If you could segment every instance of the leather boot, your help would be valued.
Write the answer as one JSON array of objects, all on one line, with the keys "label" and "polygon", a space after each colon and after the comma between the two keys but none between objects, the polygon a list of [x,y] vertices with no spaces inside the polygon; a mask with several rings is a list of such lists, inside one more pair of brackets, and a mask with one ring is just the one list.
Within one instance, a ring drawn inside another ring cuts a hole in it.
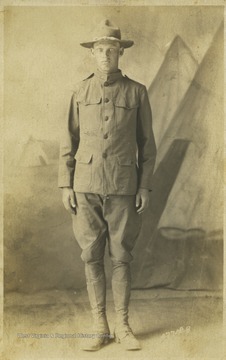
[{"label": "leather boot", "polygon": [[116,322],[114,334],[116,342],[121,344],[125,350],[137,350],[141,349],[140,343],[135,337],[129,324],[128,319],[128,309],[129,305],[131,284],[130,267],[129,263],[113,263],[112,289],[115,307],[116,315]]},{"label": "leather boot", "polygon": [[110,337],[110,332],[106,316],[106,283],[103,263],[97,262],[99,263],[86,264],[85,269],[88,295],[91,307],[93,319],[93,328],[92,332],[87,333],[87,337],[83,340],[82,349],[89,351],[95,351],[99,350],[102,346],[108,342]]}]

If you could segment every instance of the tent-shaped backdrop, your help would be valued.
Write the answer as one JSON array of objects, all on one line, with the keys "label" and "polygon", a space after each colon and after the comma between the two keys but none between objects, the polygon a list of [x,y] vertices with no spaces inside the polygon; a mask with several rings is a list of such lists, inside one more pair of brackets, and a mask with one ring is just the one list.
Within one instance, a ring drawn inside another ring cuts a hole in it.
[{"label": "tent-shaped backdrop", "polygon": [[176,36],[170,46],[166,54],[163,62],[148,91],[150,102],[152,107],[153,119],[153,128],[157,147],[157,149],[177,109],[191,82],[198,67],[198,64],[191,51],[180,36]]},{"label": "tent-shaped backdrop", "polygon": [[[110,14],[122,28],[124,36],[135,40],[135,45],[122,57],[120,67],[128,76],[149,86],[153,78],[159,78],[151,86],[150,98],[153,110],[154,129],[157,136],[159,155],[157,161],[149,210],[143,217],[143,228],[134,251],[135,258],[132,266],[134,282],[132,286],[145,288],[158,285],[182,288],[214,288],[220,286],[222,270],[222,242],[215,239],[222,235],[211,230],[206,241],[206,231],[191,229],[189,222],[185,225],[180,221],[181,231],[175,231],[175,222],[169,223],[170,209],[170,198],[177,184],[179,177],[187,176],[184,165],[195,146],[194,156],[197,156],[197,144],[188,139],[175,136],[176,130],[172,132],[170,141],[161,142],[166,131],[174,124],[176,110],[181,103],[197,67],[196,60],[201,61],[224,14],[219,7],[211,8],[205,7],[179,7],[125,7],[95,7],[95,15],[89,6],[78,9],[65,7],[37,8],[22,7],[8,10],[6,15],[5,40],[5,55],[7,66],[5,70],[5,102],[6,126],[4,154],[5,159],[4,184],[4,224],[5,290],[32,291],[53,288],[80,288],[85,286],[84,265],[80,257],[80,250],[73,236],[70,215],[66,213],[61,200],[61,194],[57,186],[57,175],[58,167],[55,155],[50,155],[55,146],[44,141],[60,139],[62,125],[67,116],[69,99],[74,83],[90,75],[92,63],[85,49],[80,48],[79,42],[84,40],[91,18],[93,23]],[[50,164],[43,166],[19,166],[22,151],[30,153],[27,140],[31,133],[34,142],[41,141],[34,152],[36,159],[44,150]],[[108,262],[106,268],[108,281],[111,276],[111,267]],[[170,62],[164,59],[166,52]],[[188,197],[188,204],[193,206]],[[184,195],[178,191],[177,196]],[[201,270],[204,276],[199,277]],[[220,52],[214,56],[221,56]]]},{"label": "tent-shaped backdrop", "polygon": [[144,223],[142,234],[137,243],[135,251],[139,254],[133,263],[134,287],[148,287],[160,285],[179,288],[217,288],[222,286],[222,271],[223,221],[222,217],[223,209],[223,175],[222,171],[223,141],[223,24],[219,29],[179,107],[159,145],[157,168],[153,180],[153,190],[149,212],[146,216],[152,220]]}]

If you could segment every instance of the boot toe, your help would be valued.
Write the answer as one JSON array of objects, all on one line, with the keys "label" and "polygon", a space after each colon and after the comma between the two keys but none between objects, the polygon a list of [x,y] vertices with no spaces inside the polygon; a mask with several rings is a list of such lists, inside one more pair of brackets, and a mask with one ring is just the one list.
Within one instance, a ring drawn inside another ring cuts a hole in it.
[{"label": "boot toe", "polygon": [[141,346],[138,340],[133,336],[127,335],[126,337],[120,340],[121,345],[123,346],[125,350],[140,350],[141,348]]},{"label": "boot toe", "polygon": [[125,329],[125,330],[117,332],[115,330],[115,341],[123,346],[125,350],[140,350],[141,348],[141,346],[139,342],[134,335],[131,329],[129,327]]},{"label": "boot toe", "polygon": [[82,343],[81,349],[85,351],[97,351],[99,350],[105,345],[109,342],[109,337],[107,337],[104,333],[104,336],[92,338],[86,339],[84,339],[84,343]]}]

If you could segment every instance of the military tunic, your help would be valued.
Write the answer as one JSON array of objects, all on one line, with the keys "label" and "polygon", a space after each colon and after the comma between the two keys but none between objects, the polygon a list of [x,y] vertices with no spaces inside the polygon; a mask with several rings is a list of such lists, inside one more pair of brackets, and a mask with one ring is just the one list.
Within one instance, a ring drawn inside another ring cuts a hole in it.
[{"label": "military tunic", "polygon": [[132,195],[136,194],[138,187],[151,189],[151,179],[155,162],[156,150],[152,127],[152,116],[147,91],[145,86],[122,75],[121,71],[106,75],[97,70],[97,72],[78,84],[73,94],[71,101],[67,130],[62,138],[59,172],[59,187],[73,187],[75,192],[94,193],[104,195]]},{"label": "military tunic", "polygon": [[123,75],[120,70],[112,74],[107,75],[98,71],[78,84],[72,96],[67,127],[63,132],[60,153],[59,176],[59,187],[70,187],[75,190],[77,203],[76,214],[72,215],[74,234],[82,250],[82,259],[87,263],[102,263],[105,252],[106,239],[108,239],[109,253],[114,264],[130,262],[133,258],[131,254],[141,226],[141,219],[136,210],[135,203],[135,197],[138,187],[150,189],[156,154],[156,150],[152,127],[152,115],[147,93],[145,86],[134,81]]}]

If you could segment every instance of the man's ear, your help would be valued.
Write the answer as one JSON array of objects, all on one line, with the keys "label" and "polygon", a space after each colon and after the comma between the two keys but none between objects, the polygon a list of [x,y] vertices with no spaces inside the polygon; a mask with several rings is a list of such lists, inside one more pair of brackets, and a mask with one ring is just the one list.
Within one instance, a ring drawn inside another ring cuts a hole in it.
[{"label": "man's ear", "polygon": [[119,55],[122,56],[124,52],[124,48],[121,47],[119,51]]},{"label": "man's ear", "polygon": [[93,47],[89,50],[91,50],[91,55],[94,56],[94,48]]}]

